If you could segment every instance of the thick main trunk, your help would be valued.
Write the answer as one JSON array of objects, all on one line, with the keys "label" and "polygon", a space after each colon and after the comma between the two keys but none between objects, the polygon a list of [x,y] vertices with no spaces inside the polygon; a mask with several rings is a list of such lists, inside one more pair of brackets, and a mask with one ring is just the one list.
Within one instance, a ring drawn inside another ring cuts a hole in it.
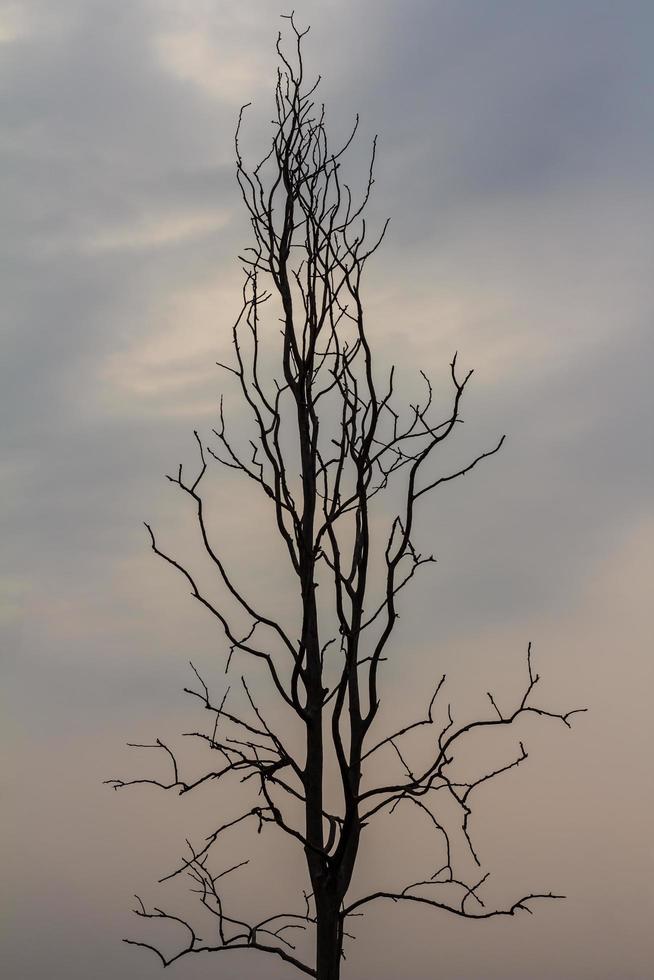
[{"label": "thick main trunk", "polygon": [[317,937],[316,970],[317,980],[339,980],[342,945],[343,938],[339,918],[338,902],[331,897],[323,900],[319,899],[316,905],[317,917]]}]

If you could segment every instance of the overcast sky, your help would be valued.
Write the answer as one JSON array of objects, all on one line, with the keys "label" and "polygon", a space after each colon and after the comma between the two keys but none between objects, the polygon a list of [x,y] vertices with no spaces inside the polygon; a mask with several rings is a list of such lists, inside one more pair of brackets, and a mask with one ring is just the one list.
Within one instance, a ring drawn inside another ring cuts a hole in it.
[{"label": "overcast sky", "polygon": [[[652,435],[654,151],[654,5],[636,0],[295,0],[296,17],[312,29],[305,46],[308,72],[322,74],[328,125],[338,140],[358,110],[362,124],[350,171],[359,175],[374,133],[380,134],[372,222],[391,216],[389,234],[368,279],[369,334],[383,365],[395,360],[409,398],[418,367],[443,383],[453,350],[476,372],[465,412],[465,437],[444,466],[508,433],[502,454],[424,507],[420,535],[439,562],[407,601],[395,664],[387,675],[396,710],[423,711],[418,695],[447,668],[463,698],[504,690],[508,704],[523,679],[525,645],[532,640],[547,699],[564,709],[588,705],[572,731],[530,726],[534,757],[481,800],[476,819],[501,904],[521,890],[564,892],[569,900],[514,919],[483,924],[452,922],[435,911],[371,909],[349,951],[347,977],[536,980],[646,980],[653,960],[652,739]],[[229,336],[240,298],[239,251],[250,241],[234,175],[233,133],[239,105],[252,101],[245,146],[266,150],[280,9],[262,0],[0,0],[0,65],[2,173],[1,552],[0,581],[5,744],[10,746],[3,787],[8,980],[78,980],[160,976],[156,959],[119,941],[144,925],[129,918],[133,892],[165,905],[153,882],[174,862],[190,833],[216,823],[220,795],[193,810],[148,790],[114,794],[100,781],[133,770],[124,741],[142,741],[198,723],[183,696],[189,656],[222,684],[224,642],[189,599],[186,588],[152,557],[141,522],[147,518],[187,555],[194,554],[189,510],[162,478],[182,460],[193,460],[193,428],[210,431],[223,381],[213,362],[229,357]],[[273,558],[248,499],[230,476],[216,498],[216,529],[240,573],[283,603]],[[176,975],[283,978],[285,967],[247,955],[179,964]],[[404,843],[388,826],[363,859],[367,873],[400,873]],[[267,888],[266,865],[234,894],[246,913],[248,894]],[[430,874],[433,841],[418,838]],[[227,405],[238,427],[239,402]]]}]

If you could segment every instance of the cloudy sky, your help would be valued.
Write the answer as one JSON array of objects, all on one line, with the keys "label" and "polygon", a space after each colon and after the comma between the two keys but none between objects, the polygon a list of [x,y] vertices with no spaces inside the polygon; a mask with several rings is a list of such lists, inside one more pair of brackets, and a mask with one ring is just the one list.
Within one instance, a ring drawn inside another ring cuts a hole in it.
[{"label": "cloudy sky", "polygon": [[[425,508],[421,533],[439,563],[407,601],[396,666],[388,673],[395,709],[414,709],[424,685],[447,668],[464,700],[492,688],[510,700],[521,683],[526,643],[532,640],[545,696],[562,708],[588,705],[572,732],[529,727],[533,758],[479,801],[478,826],[500,903],[530,889],[563,892],[569,899],[505,922],[461,923],[428,911],[372,909],[348,957],[348,978],[458,978],[644,980],[651,970],[654,853],[649,832],[654,793],[648,744],[652,737],[652,394],[654,163],[654,8],[648,0],[321,0],[296,0],[296,16],[312,28],[305,47],[308,70],[322,73],[328,124],[338,138],[361,113],[360,145],[352,153],[352,173],[359,171],[375,132],[380,138],[372,221],[391,215],[390,232],[367,281],[370,333],[381,363],[396,362],[409,397],[418,366],[443,381],[453,350],[475,371],[461,453],[477,451],[506,431],[503,453]],[[184,587],[149,552],[141,521],[148,519],[185,554],[194,555],[189,510],[162,478],[182,460],[193,460],[192,430],[210,430],[222,382],[213,362],[228,357],[229,327],[240,306],[239,251],[249,240],[235,180],[232,133],[240,104],[254,102],[245,146],[266,148],[280,9],[262,0],[0,0],[2,276],[2,550],[0,580],[5,746],[10,746],[3,783],[6,976],[14,980],[158,977],[156,959],[119,941],[138,932],[128,916],[134,892],[163,905],[155,880],[176,858],[187,835],[215,823],[219,797],[194,810],[148,790],[114,794],[100,781],[135,770],[125,744],[192,726],[193,706],[182,702],[190,657],[221,683],[224,643],[189,600]],[[236,482],[226,477],[214,504],[221,545],[254,584],[276,595],[275,561]],[[224,959],[180,964],[178,976],[285,977],[282,964]],[[363,859],[367,873],[396,873],[416,858],[389,825]],[[236,900],[261,900],[270,877],[265,855],[262,875],[246,877]]]}]

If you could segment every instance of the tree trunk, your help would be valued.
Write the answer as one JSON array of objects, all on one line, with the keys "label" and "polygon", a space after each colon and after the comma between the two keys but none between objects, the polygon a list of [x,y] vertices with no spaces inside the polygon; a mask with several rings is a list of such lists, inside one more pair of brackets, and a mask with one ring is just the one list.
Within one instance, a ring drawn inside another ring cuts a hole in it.
[{"label": "tree trunk", "polygon": [[317,901],[317,946],[316,969],[317,980],[339,980],[343,936],[339,919],[339,911],[338,902],[331,897]]}]

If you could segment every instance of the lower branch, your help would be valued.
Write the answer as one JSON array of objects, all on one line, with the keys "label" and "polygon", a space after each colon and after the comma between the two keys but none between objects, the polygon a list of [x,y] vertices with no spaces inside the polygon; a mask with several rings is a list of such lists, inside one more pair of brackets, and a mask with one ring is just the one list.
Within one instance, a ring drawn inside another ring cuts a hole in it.
[{"label": "lower branch", "polygon": [[[306,923],[314,921],[309,914],[279,914],[268,918],[253,926],[225,915],[222,910],[222,903],[218,900],[218,910],[213,909],[204,901],[205,906],[219,917],[221,943],[215,946],[203,945],[190,924],[180,917],[169,914],[158,908],[149,913],[140,898],[136,896],[139,906],[134,912],[139,918],[164,919],[178,923],[189,932],[188,944],[171,956],[167,957],[154,945],[140,940],[124,939],[125,943],[145,948],[155,953],[165,968],[187,955],[207,952],[214,953],[232,950],[252,949],[278,956],[301,972],[311,976],[316,976],[315,970],[298,959],[294,954],[281,947],[263,942],[257,937],[263,933],[281,941],[292,951],[296,947],[282,936],[282,932],[291,928],[304,928]],[[230,938],[226,937],[223,931],[223,922],[241,927],[238,933]],[[216,879],[211,878],[207,873],[213,894],[218,897],[214,887]],[[275,929],[271,928],[276,920],[292,920],[284,922]],[[207,871],[202,864],[196,863],[195,870]]]},{"label": "lower branch", "polygon": [[[562,899],[566,896],[549,893],[535,893],[525,896],[506,909],[502,909],[477,912],[467,912],[463,906],[455,907],[425,896],[410,894],[405,891],[398,893],[383,891],[377,891],[356,901],[342,911],[341,916],[345,918],[363,906],[379,899],[389,899],[394,902],[403,901],[410,901],[434,907],[451,913],[460,917],[472,919],[486,919],[501,916],[514,916],[519,909],[534,914],[526,903],[533,900],[542,899]],[[473,894],[475,889],[469,889],[467,894]]]}]

